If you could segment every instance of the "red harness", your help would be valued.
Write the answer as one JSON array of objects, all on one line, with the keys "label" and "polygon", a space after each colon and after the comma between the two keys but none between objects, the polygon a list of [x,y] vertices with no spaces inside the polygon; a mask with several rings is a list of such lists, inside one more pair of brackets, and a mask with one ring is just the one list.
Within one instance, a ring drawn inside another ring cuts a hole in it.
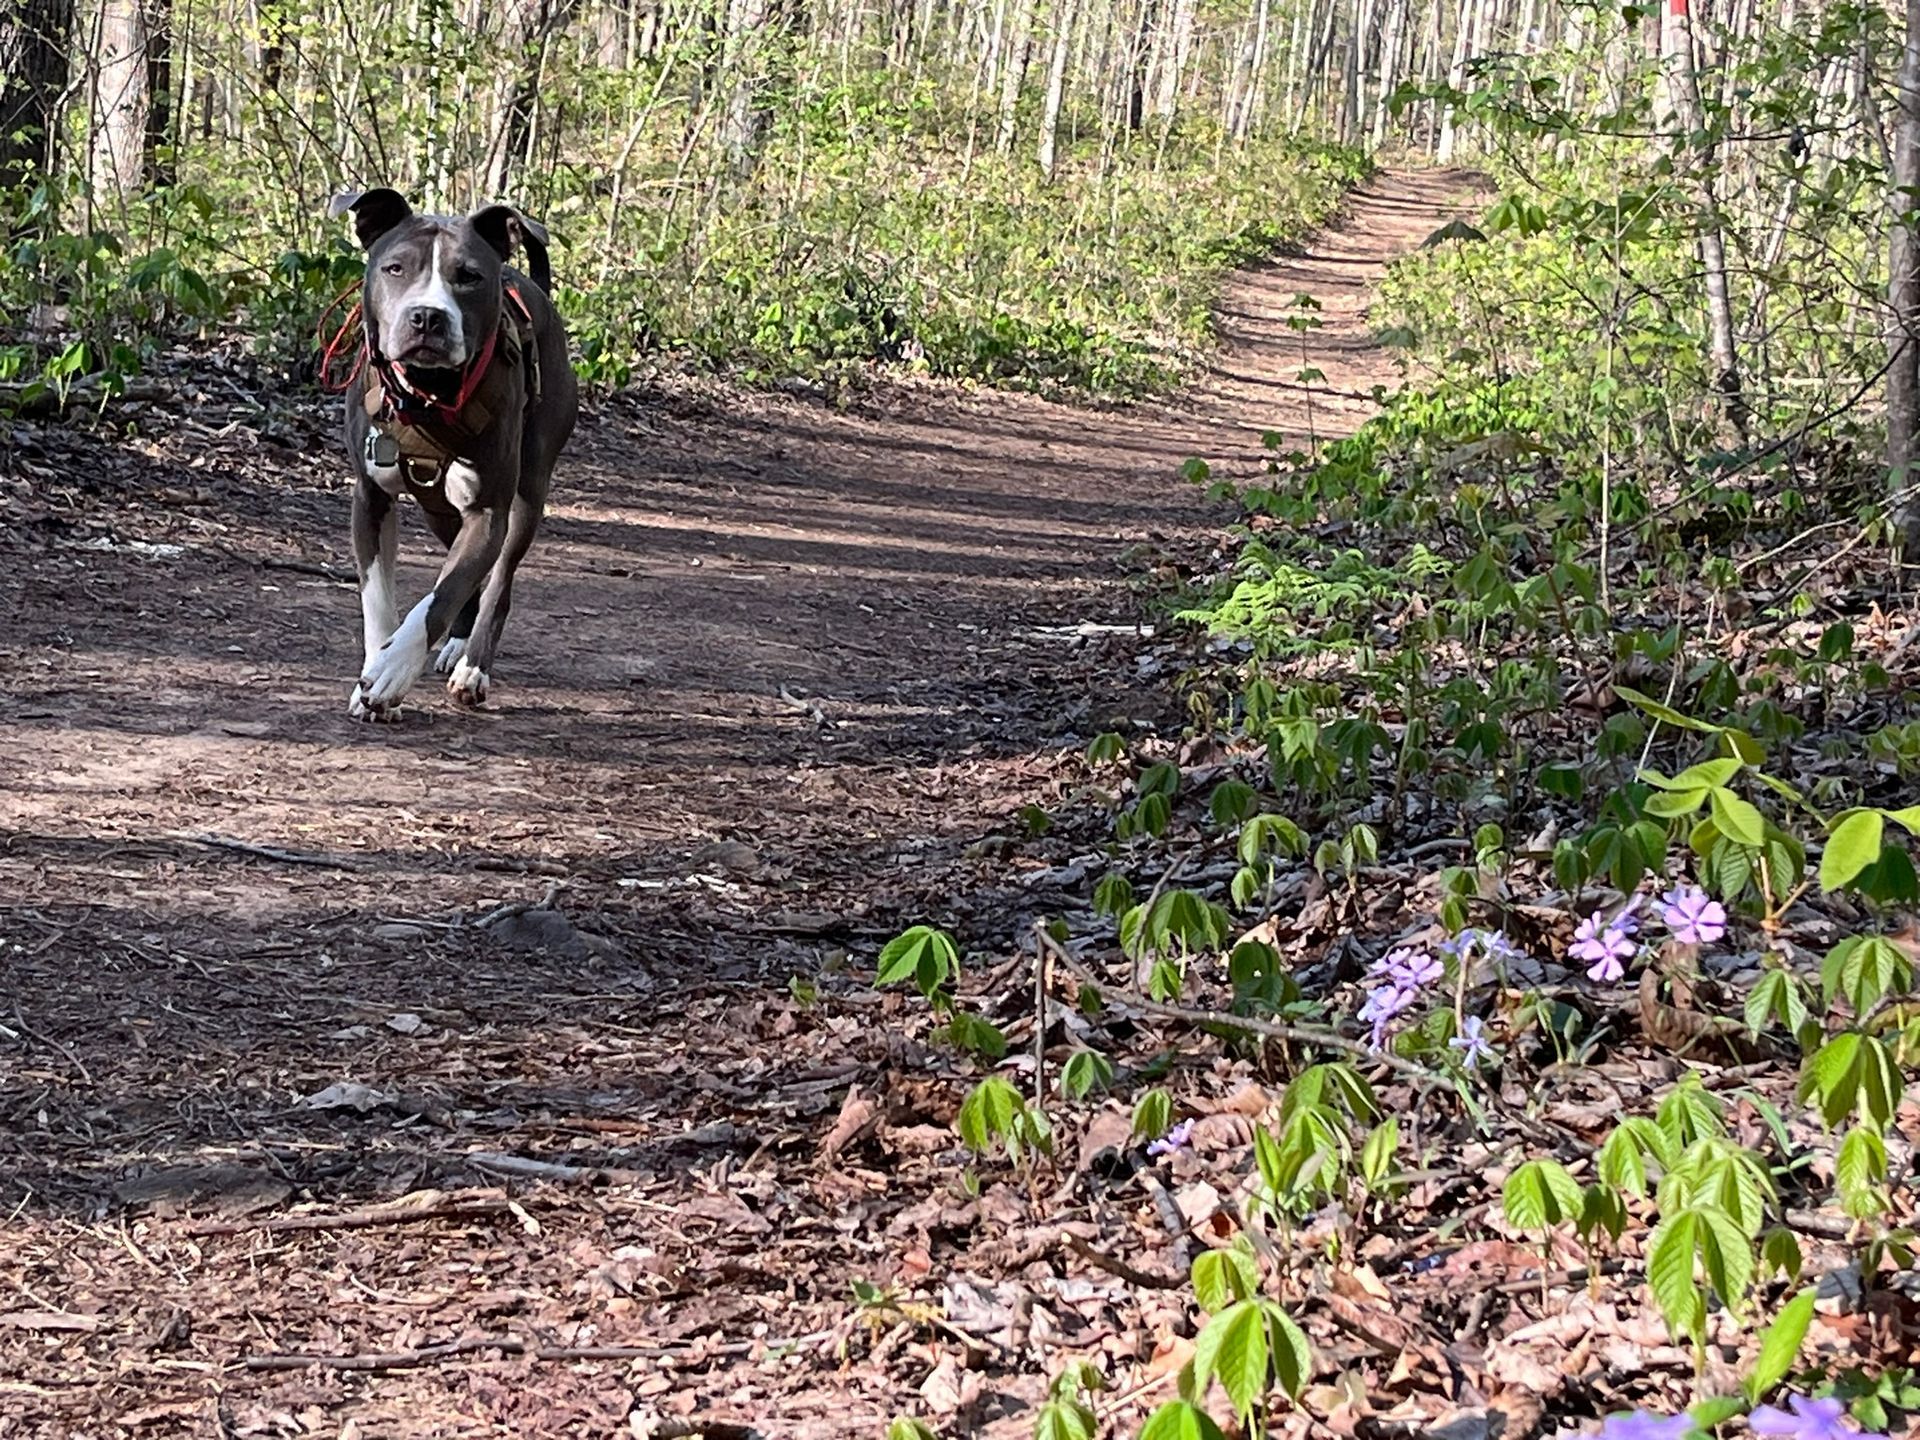
[{"label": "red harness", "polygon": [[[503,353],[524,375],[523,403],[534,404],[541,392],[539,357],[531,312],[516,285],[505,283],[501,318],[471,361],[463,368],[455,397],[448,402],[414,384],[403,365],[378,354],[366,329],[362,304],[355,301],[323,348],[319,377],[328,389],[346,390],[364,382],[363,401],[369,424],[368,464],[398,464],[417,487],[431,488],[444,479],[451,464],[499,418],[478,395],[496,361]],[[358,287],[344,291],[322,315],[319,332],[324,336],[328,319]],[[354,363],[342,379],[338,374],[339,360],[356,339]]]},{"label": "red harness", "polygon": [[[415,426],[429,420],[454,429],[464,428],[462,417],[498,353],[501,331],[511,321],[505,313],[479,351],[463,369],[461,383],[451,403],[413,385],[403,365],[376,353],[363,322],[363,304],[356,300],[346,312],[330,340],[324,338],[327,321],[347,298],[362,289],[362,282],[355,281],[322,312],[318,327],[322,342],[320,381],[327,390],[341,392],[351,388],[371,365],[378,378],[391,419],[402,426]],[[531,329],[532,314],[517,286],[505,282],[502,294]],[[356,338],[354,364],[343,378],[337,376],[337,361]]]}]

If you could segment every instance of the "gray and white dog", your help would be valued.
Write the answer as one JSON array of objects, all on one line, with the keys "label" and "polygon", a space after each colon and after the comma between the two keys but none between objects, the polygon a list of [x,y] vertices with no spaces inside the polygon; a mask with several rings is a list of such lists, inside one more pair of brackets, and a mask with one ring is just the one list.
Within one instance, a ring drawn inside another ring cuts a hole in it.
[{"label": "gray and white dog", "polygon": [[[357,475],[352,505],[352,539],[362,598],[364,661],[348,710],[356,720],[390,721],[430,662],[449,677],[448,692],[463,705],[483,702],[511,601],[514,575],[542,519],[554,467],[577,422],[578,398],[564,327],[548,296],[551,280],[545,229],[510,206],[493,204],[464,217],[419,215],[396,190],[376,189],[334,197],[331,214],[351,213],[368,261],[362,293],[362,381],[347,386],[345,442]],[[412,492],[448,554],[432,590],[401,617],[396,604],[397,499]],[[506,264],[517,245],[528,253],[528,274]]]}]

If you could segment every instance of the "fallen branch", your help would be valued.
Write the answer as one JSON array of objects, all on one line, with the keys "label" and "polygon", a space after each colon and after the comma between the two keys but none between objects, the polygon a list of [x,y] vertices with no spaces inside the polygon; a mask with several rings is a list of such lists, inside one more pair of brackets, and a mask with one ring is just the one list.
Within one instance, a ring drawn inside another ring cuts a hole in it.
[{"label": "fallen branch", "polygon": [[311,575],[341,583],[354,583],[357,577],[353,572],[324,563],[247,554],[219,541],[210,541],[208,547],[235,561],[265,569]]},{"label": "fallen branch", "polygon": [[181,1228],[190,1235],[233,1235],[257,1230],[269,1233],[373,1228],[439,1218],[487,1215],[509,1212],[511,1206],[505,1192],[494,1188],[456,1192],[423,1191],[417,1198],[350,1211],[247,1219],[195,1221]]},{"label": "fallen branch", "polygon": [[[338,1371],[381,1371],[421,1368],[483,1352],[547,1362],[648,1360],[680,1355],[724,1357],[750,1354],[756,1342],[735,1342],[713,1346],[685,1343],[562,1346],[532,1344],[510,1336],[476,1336],[405,1351],[377,1353],[283,1353],[245,1357],[244,1368],[251,1371],[287,1371],[314,1368]],[[716,1433],[697,1430],[682,1433]]]},{"label": "fallen branch", "polygon": [[538,1160],[502,1153],[474,1152],[463,1157],[471,1164],[480,1169],[507,1176],[565,1183],[597,1182],[624,1183],[636,1182],[644,1178],[641,1172],[623,1168],[602,1166],[582,1166]]},{"label": "fallen branch", "polygon": [[1130,1283],[1145,1288],[1168,1290],[1180,1289],[1187,1283],[1183,1277],[1144,1270],[1121,1258],[1109,1255],[1096,1249],[1079,1236],[1068,1232],[1062,1237],[1068,1249],[1091,1265]]},{"label": "fallen branch", "polygon": [[359,872],[363,867],[356,861],[315,852],[295,851],[257,844],[222,835],[175,832],[171,837],[212,848],[267,859],[280,863]]}]

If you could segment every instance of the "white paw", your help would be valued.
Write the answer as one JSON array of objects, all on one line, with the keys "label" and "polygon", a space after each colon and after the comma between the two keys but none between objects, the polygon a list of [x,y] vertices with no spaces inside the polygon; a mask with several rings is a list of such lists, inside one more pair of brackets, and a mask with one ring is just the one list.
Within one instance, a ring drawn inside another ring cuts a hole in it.
[{"label": "white paw", "polygon": [[429,653],[426,619],[430,596],[410,612],[394,635],[381,648],[366,667],[361,678],[360,687],[369,708],[378,710],[396,707],[427,668]]},{"label": "white paw", "polygon": [[464,654],[468,643],[466,637],[451,637],[441,647],[435,660],[434,669],[437,674],[448,674],[454,671]]},{"label": "white paw", "polygon": [[478,668],[462,658],[454,668],[448,682],[448,692],[456,702],[467,705],[478,705],[486,700],[489,684],[489,677],[487,672]]},{"label": "white paw", "polygon": [[357,721],[376,723],[390,723],[398,720],[400,716],[399,704],[376,706],[367,700],[362,686],[356,685],[351,695],[348,710],[349,717]]}]

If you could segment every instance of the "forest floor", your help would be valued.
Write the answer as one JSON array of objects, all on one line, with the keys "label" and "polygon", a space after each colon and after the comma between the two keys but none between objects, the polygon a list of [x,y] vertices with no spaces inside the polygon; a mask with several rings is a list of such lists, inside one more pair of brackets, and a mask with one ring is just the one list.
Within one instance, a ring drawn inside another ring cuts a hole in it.
[{"label": "forest floor", "polygon": [[[1296,253],[1244,272],[1227,290],[1217,361],[1178,404],[1097,411],[934,385],[884,385],[844,406],[678,385],[589,407],[520,585],[489,704],[463,712],[429,683],[396,727],[360,727],[345,712],[361,649],[332,408],[262,392],[245,366],[201,369],[178,403],[116,408],[102,426],[19,424],[0,453],[0,958],[0,1436],[316,1436],[878,1435],[894,1413],[924,1414],[947,1434],[1026,1435],[1049,1375],[1073,1354],[1100,1361],[1125,1424],[1167,1393],[1188,1317],[1178,1291],[1137,1287],[1067,1249],[1067,1232],[1159,1273],[1178,1267],[1141,1194],[1103,1189],[1072,1163],[1082,1138],[1062,1133],[1062,1165],[1033,1193],[990,1164],[970,1195],[951,1123],[965,1083],[927,1036],[923,1004],[870,988],[880,944],[918,920],[952,928],[1018,1018],[1032,1007],[1019,940],[1088,874],[1087,846],[1022,838],[1020,807],[1060,802],[1094,733],[1180,720],[1171,659],[1136,631],[1155,581],[1207,552],[1231,517],[1176,474],[1190,455],[1241,478],[1258,470],[1261,432],[1346,434],[1399,377],[1365,321],[1371,281],[1472,201],[1468,176],[1379,174]],[[403,591],[421,593],[434,559],[423,525],[404,517]],[[1324,306],[1305,338],[1286,324],[1303,292]],[[891,1289],[892,1302],[859,1307],[855,1282]]]}]

